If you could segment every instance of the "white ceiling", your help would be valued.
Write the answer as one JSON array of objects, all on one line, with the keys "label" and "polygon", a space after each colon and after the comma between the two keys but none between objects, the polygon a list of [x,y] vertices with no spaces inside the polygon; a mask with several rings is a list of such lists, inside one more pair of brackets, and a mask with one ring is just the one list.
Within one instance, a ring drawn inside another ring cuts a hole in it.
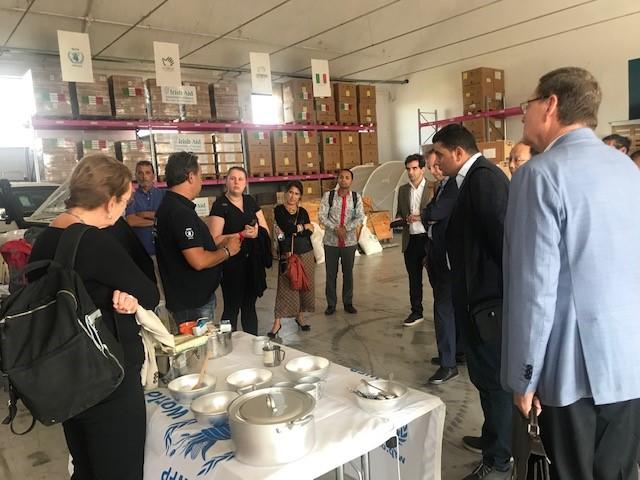
[{"label": "white ceiling", "polygon": [[[331,76],[378,80],[405,79],[412,73],[471,58],[495,51],[508,51],[510,46],[529,43],[534,49],[536,40],[597,23],[606,23],[622,16],[640,16],[640,2],[635,0],[451,0],[191,0],[36,0],[6,45],[11,51],[0,56],[0,62],[28,52],[57,52],[57,30],[84,31],[89,33],[93,52],[97,59],[109,57],[136,61],[153,59],[153,40],[179,43],[183,66],[189,64],[233,68],[247,68],[250,51],[270,52],[273,71],[309,75],[309,58],[329,58]],[[0,47],[4,44],[32,0],[0,0]]]}]

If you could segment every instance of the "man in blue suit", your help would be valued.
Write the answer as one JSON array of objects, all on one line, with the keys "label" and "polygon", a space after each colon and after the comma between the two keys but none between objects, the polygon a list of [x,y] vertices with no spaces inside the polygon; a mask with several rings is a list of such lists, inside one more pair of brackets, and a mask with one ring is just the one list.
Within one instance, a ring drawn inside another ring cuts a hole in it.
[{"label": "man in blue suit", "polygon": [[514,403],[525,417],[533,407],[539,412],[542,440],[550,457],[552,478],[578,480],[637,479],[636,461],[640,434],[640,369],[637,364],[640,345],[640,203],[640,172],[625,155],[603,144],[594,134],[601,94],[597,81],[587,70],[572,67],[557,69],[541,77],[533,95],[523,104],[524,140],[541,152],[515,173],[512,181],[505,225],[504,258],[504,295],[502,361],[502,383],[514,394]]}]

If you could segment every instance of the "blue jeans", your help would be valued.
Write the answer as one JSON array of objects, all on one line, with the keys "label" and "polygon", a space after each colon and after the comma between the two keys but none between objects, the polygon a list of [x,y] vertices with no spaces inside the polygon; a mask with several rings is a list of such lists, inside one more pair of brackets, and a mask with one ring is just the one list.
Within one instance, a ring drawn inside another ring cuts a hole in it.
[{"label": "blue jeans", "polygon": [[178,325],[188,321],[194,321],[200,318],[205,317],[212,321],[214,321],[216,304],[216,296],[214,292],[209,300],[203,305],[199,307],[176,311],[171,312],[174,320]]}]

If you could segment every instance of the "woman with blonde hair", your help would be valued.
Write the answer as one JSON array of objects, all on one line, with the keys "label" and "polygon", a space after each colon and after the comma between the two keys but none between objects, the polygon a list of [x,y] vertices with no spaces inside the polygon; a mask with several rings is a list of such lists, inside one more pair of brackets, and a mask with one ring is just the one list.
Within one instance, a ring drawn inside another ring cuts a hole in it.
[{"label": "woman with blonde hair", "polygon": [[[29,262],[53,259],[62,234],[66,229],[79,228],[78,223],[88,226],[78,245],[74,269],[80,276],[89,295],[102,314],[102,320],[121,345],[124,355],[124,378],[115,391],[102,401],[63,423],[65,436],[74,467],[73,480],[96,479],[140,480],[143,476],[144,449],[146,434],[146,413],[140,372],[144,359],[144,350],[134,314],[138,306],[153,310],[159,300],[159,294],[155,284],[140,270],[117,240],[105,230],[121,217],[132,194],[132,176],[127,167],[112,157],[100,154],[85,157],[77,164],[70,178],[69,197],[66,202],[67,210],[56,217],[36,240]],[[30,276],[30,280],[37,278],[35,274]]]}]

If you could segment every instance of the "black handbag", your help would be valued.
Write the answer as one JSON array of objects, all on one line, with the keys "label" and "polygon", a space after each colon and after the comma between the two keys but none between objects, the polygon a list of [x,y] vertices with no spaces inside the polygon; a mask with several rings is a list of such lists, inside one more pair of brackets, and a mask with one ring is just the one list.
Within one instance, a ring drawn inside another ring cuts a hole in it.
[{"label": "black handbag", "polygon": [[500,340],[502,332],[502,299],[497,300],[488,300],[475,305],[470,310],[471,321],[478,337],[483,344],[494,343]]},{"label": "black handbag", "polygon": [[518,410],[514,407],[513,420],[513,439],[512,452],[514,459],[514,465],[511,478],[513,480],[551,480],[550,471],[549,466],[551,462],[547,456],[540,435],[540,429],[538,423],[538,418],[534,408],[532,408],[528,418],[524,418]]}]

